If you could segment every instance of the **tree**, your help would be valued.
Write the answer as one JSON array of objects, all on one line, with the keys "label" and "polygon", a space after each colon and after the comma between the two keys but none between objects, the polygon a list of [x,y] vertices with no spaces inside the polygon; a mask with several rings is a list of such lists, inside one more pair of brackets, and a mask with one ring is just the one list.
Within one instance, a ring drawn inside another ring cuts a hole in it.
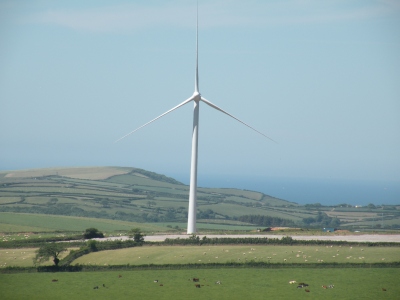
[{"label": "tree", "polygon": [[86,229],[83,235],[84,238],[86,239],[99,238],[103,238],[104,236],[104,234],[97,229],[95,228],[89,228],[87,229]]},{"label": "tree", "polygon": [[190,241],[192,242],[190,243],[195,243],[199,244],[200,242],[200,237],[195,234],[193,234],[187,239]]},{"label": "tree", "polygon": [[34,260],[35,265],[37,263],[41,263],[50,259],[51,258],[53,258],[53,262],[57,267],[60,260],[58,258],[61,252],[67,251],[67,246],[63,243],[47,243],[42,246],[36,251],[36,255],[33,260]]},{"label": "tree", "polygon": [[142,243],[144,242],[144,239],[145,235],[141,233],[141,232],[140,228],[133,228],[128,232],[128,236],[134,239],[135,242]]},{"label": "tree", "polygon": [[98,251],[97,246],[97,241],[95,240],[89,240],[87,244],[89,249],[90,249],[91,252],[95,252]]},{"label": "tree", "polygon": [[302,220],[304,224],[309,225],[315,222],[316,221],[315,219],[311,217],[306,217],[308,218],[303,218],[303,220]]},{"label": "tree", "polygon": [[335,217],[336,218],[332,218],[332,219],[329,225],[330,225],[330,227],[336,228],[340,226],[340,222],[341,223],[339,218]]},{"label": "tree", "polygon": [[110,208],[109,201],[108,199],[102,199],[100,202],[103,208]]}]

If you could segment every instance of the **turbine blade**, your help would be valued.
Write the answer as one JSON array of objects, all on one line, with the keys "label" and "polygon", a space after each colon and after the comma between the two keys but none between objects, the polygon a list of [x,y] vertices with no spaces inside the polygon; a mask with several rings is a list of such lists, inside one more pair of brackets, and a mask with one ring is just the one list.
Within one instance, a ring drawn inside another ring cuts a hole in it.
[{"label": "turbine blade", "polygon": [[193,100],[194,97],[192,96],[184,101],[178,105],[167,111],[155,118],[141,126],[132,131],[115,141],[115,143],[123,139],[137,131],[142,128],[148,125],[153,122],[169,113],[178,108],[188,103]]},{"label": "turbine blade", "polygon": [[257,130],[251,126],[242,121],[234,116],[225,111],[211,102],[202,97],[201,98],[202,101],[210,106],[215,109],[220,111],[225,114],[231,117],[241,123],[258,133],[270,140],[276,143],[277,143],[276,141]]},{"label": "turbine blade", "polygon": [[199,93],[199,82],[198,65],[198,0],[197,2],[197,9],[196,26],[196,66],[195,83],[195,92]]}]

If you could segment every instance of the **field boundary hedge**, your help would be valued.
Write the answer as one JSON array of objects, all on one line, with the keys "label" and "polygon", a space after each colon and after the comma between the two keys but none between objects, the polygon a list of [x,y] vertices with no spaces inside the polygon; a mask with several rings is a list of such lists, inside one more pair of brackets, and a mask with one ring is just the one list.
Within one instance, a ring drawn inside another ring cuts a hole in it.
[{"label": "field boundary hedge", "polygon": [[36,238],[29,240],[30,239],[20,240],[13,240],[5,242],[4,241],[0,242],[0,249],[21,248],[31,248],[40,247],[45,244],[51,242],[68,242],[71,247],[80,246],[84,244],[85,244],[85,242],[82,238],[82,234],[78,235],[69,236],[61,237],[52,237]]},{"label": "field boundary hedge", "polygon": [[83,271],[122,270],[164,270],[197,269],[230,268],[269,268],[273,269],[288,268],[304,268],[308,269],[329,268],[400,268],[400,262],[378,263],[312,263],[308,264],[298,263],[274,263],[250,261],[245,263],[231,262],[222,263],[190,264],[168,264],[158,265],[154,264],[136,265],[115,265],[109,266],[87,265],[79,265]]},{"label": "field boundary hedge", "polygon": [[90,240],[83,246],[78,250],[71,250],[69,254],[64,258],[60,262],[60,266],[68,266],[76,259],[84,255],[94,252],[109,250],[113,250],[127,248],[142,246],[144,244],[141,242],[136,242],[132,240],[120,241],[122,240],[112,241],[99,242],[95,240]]},{"label": "field boundary hedge", "polygon": [[182,239],[178,238],[174,239],[166,239],[162,242],[145,242],[149,245],[180,245],[240,245],[244,244],[249,245],[302,245],[306,246],[317,245],[335,245],[340,246],[348,245],[350,246],[361,245],[365,247],[399,247],[400,243],[392,242],[353,242],[343,241],[321,240],[298,240],[294,239],[290,236],[285,236],[280,239],[278,238],[253,238],[249,237],[245,238],[207,238],[205,235],[202,239],[198,236],[194,235],[190,237]]},{"label": "field boundary hedge", "polygon": [[336,268],[400,268],[400,262],[389,262],[385,263],[381,262],[377,263],[313,263],[309,264],[299,263],[274,263],[250,261],[245,263],[232,262],[220,263],[194,264],[167,264],[159,265],[155,264],[133,265],[128,264],[124,265],[110,265],[106,266],[92,265],[78,265],[58,266],[22,267],[8,267],[0,269],[0,273],[6,274],[9,273],[25,273],[48,272],[83,272],[106,271],[118,271],[163,270],[176,270],[199,269],[233,268],[265,268],[269,269],[296,268],[313,269]]}]

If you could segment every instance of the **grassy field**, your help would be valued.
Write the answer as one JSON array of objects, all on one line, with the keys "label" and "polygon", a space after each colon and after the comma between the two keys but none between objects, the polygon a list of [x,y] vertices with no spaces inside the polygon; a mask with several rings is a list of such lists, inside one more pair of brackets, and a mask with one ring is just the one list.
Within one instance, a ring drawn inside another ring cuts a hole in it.
[{"label": "grassy field", "polygon": [[81,168],[77,167],[78,168],[54,168],[31,170],[24,170],[7,172],[5,177],[22,178],[33,178],[45,176],[62,176],[81,179],[88,179],[95,180],[104,179],[108,178],[112,176],[124,174],[130,172],[130,168],[112,167],[85,167]]},{"label": "grassy field", "polygon": [[[349,299],[353,300],[362,299],[397,299],[400,294],[400,286],[397,281],[400,276],[400,269],[306,269],[211,269],[189,270],[162,270],[107,272],[52,273],[14,274],[0,274],[0,280],[1,300],[40,299],[151,299],[194,299],[296,299]],[[310,292],[305,292],[305,288],[296,288],[295,284],[288,284],[292,280],[309,284],[307,288]],[[200,288],[195,288],[195,284],[190,279],[194,277],[199,278]],[[331,285],[335,288],[323,289],[322,285]],[[56,278],[58,282],[51,282]],[[215,281],[222,281],[216,285]],[[94,290],[95,285],[100,288]]]},{"label": "grassy field", "polygon": [[[8,240],[17,239],[21,239],[24,237],[17,237],[17,233],[30,233],[31,237],[41,235],[46,232],[53,233],[83,232],[87,228],[94,227],[109,235],[114,235],[121,232],[125,232],[133,228],[139,227],[144,233],[161,232],[186,232],[187,222],[168,222],[146,223],[131,222],[107,219],[89,218],[66,216],[18,213],[8,213],[0,212],[0,238],[4,237]],[[256,230],[257,226],[238,225],[239,222],[233,221],[232,224],[221,219],[219,224],[215,224],[213,220],[209,220],[212,222],[198,223],[197,226],[201,231],[214,230],[212,231],[220,230],[243,231],[249,232]],[[178,230],[171,228],[177,226],[181,229]]]},{"label": "grassy field", "polygon": [[[253,246],[220,245],[222,246],[147,246],[114,250],[95,252],[89,254],[81,257],[74,261],[73,264],[94,265],[115,265],[178,264],[184,264],[195,263],[199,264],[232,262],[243,263],[253,261],[258,262],[283,263],[289,264],[294,263],[308,264],[313,263],[365,263],[400,262],[400,247],[368,247],[354,246],[350,247],[328,246]],[[32,259],[34,256],[35,248],[26,248],[14,249],[0,249],[0,268],[11,266],[29,267],[34,265]],[[69,252],[66,252],[62,254],[64,256]],[[50,260],[47,264],[53,264]]]},{"label": "grassy field", "polygon": [[94,227],[104,232],[111,232],[125,230],[129,230],[132,228],[139,227],[144,231],[149,232],[154,231],[156,232],[164,230],[164,227],[160,227],[154,224],[147,224],[106,219],[86,218],[80,217],[62,216],[52,215],[30,214],[6,213],[0,213],[0,232],[33,232],[66,231],[66,229],[71,232],[82,231],[82,232],[87,228]]},{"label": "grassy field", "polygon": [[[35,257],[37,248],[21,248],[19,249],[0,249],[0,268],[4,268],[10,266],[25,267],[29,267],[34,266],[33,259]],[[60,259],[65,257],[69,252],[71,250],[76,250],[79,248],[69,248],[68,251],[61,253]],[[53,263],[50,259],[49,261],[43,263],[40,265],[53,265]]]},{"label": "grassy field", "polygon": [[119,265],[128,264],[132,265],[151,264],[175,264],[229,262],[261,261],[275,263],[302,263],[306,264],[313,263],[330,263],[334,262],[341,263],[357,263],[396,262],[400,261],[400,247],[391,247],[329,246],[239,246],[234,245],[212,246],[147,246],[114,250],[95,252],[89,254],[81,257],[74,261],[74,264],[113,265]]}]

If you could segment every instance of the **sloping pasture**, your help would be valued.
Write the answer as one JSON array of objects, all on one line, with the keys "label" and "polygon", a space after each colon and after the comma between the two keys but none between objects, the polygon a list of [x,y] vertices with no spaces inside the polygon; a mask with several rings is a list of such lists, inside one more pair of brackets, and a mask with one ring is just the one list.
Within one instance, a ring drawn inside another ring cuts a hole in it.
[{"label": "sloping pasture", "polygon": [[244,215],[261,215],[280,218],[289,219],[293,221],[300,221],[302,216],[303,215],[298,215],[286,212],[287,211],[283,212],[276,209],[270,209],[267,207],[245,206],[232,203],[220,203],[216,204],[211,204],[199,205],[198,208],[202,210],[210,209],[219,214],[232,216],[237,217]]},{"label": "sloping pasture", "polygon": [[95,252],[89,254],[81,257],[74,261],[74,264],[119,265],[129,264],[131,265],[154,264],[198,264],[236,262],[241,263],[253,261],[259,262],[282,263],[290,264],[295,263],[309,264],[312,263],[363,263],[396,262],[400,262],[400,247],[377,247],[353,246],[275,246],[256,245],[254,246],[249,245],[243,246],[234,245],[212,246],[204,245],[202,246],[147,246],[114,250]]},{"label": "sloping pasture", "polygon": [[[131,168],[73,168],[69,170],[61,168],[56,169],[33,170],[10,172],[0,172],[0,211],[18,212],[65,215],[94,218],[117,218],[127,221],[149,222],[184,221],[187,208],[189,187],[162,175]],[[270,197],[258,192],[232,189],[214,189],[200,188],[198,194],[198,202],[200,209],[217,209],[218,218],[225,218],[229,219],[234,216],[239,216],[245,213],[252,214],[268,214],[265,210],[258,210],[255,206],[263,205],[270,200],[283,205],[290,202]],[[98,180],[98,179],[111,174],[109,178]]]},{"label": "sloping pasture", "polygon": [[71,177],[71,178],[86,179],[96,180],[108,178],[112,176],[123,174],[130,172],[131,168],[113,167],[78,167],[74,168],[54,168],[31,170],[23,170],[7,172],[6,177],[26,178],[33,177],[51,176],[53,175]]},{"label": "sloping pasture", "polygon": [[[189,187],[165,176],[140,169],[111,167],[89,167],[87,168],[62,168],[16,171],[6,171],[0,172],[0,212],[30,213],[97,218],[105,218],[144,223],[155,222],[185,222],[187,212]],[[297,227],[305,224],[303,219],[316,217],[319,211],[325,212],[333,217],[338,216],[342,221],[341,227],[355,229],[365,228],[398,227],[400,218],[400,210],[395,207],[385,207],[381,209],[301,206],[297,204],[269,196],[259,192],[229,188],[198,188],[198,208],[204,212],[210,210],[207,217],[230,220],[245,215],[259,215],[289,219],[295,222]]]},{"label": "sloping pasture", "polygon": [[[11,232],[5,229],[13,229],[8,225],[15,225],[16,232],[31,232],[66,231],[66,227],[70,231],[76,232],[77,231],[83,231],[87,228],[94,227],[104,232],[112,232],[122,230],[129,230],[136,227],[140,227],[144,231],[161,231],[165,228],[152,224],[148,224],[122,221],[117,220],[103,219],[87,218],[64,216],[50,215],[30,214],[8,213],[0,213],[0,232]],[[23,229],[18,227],[23,225]]]}]

